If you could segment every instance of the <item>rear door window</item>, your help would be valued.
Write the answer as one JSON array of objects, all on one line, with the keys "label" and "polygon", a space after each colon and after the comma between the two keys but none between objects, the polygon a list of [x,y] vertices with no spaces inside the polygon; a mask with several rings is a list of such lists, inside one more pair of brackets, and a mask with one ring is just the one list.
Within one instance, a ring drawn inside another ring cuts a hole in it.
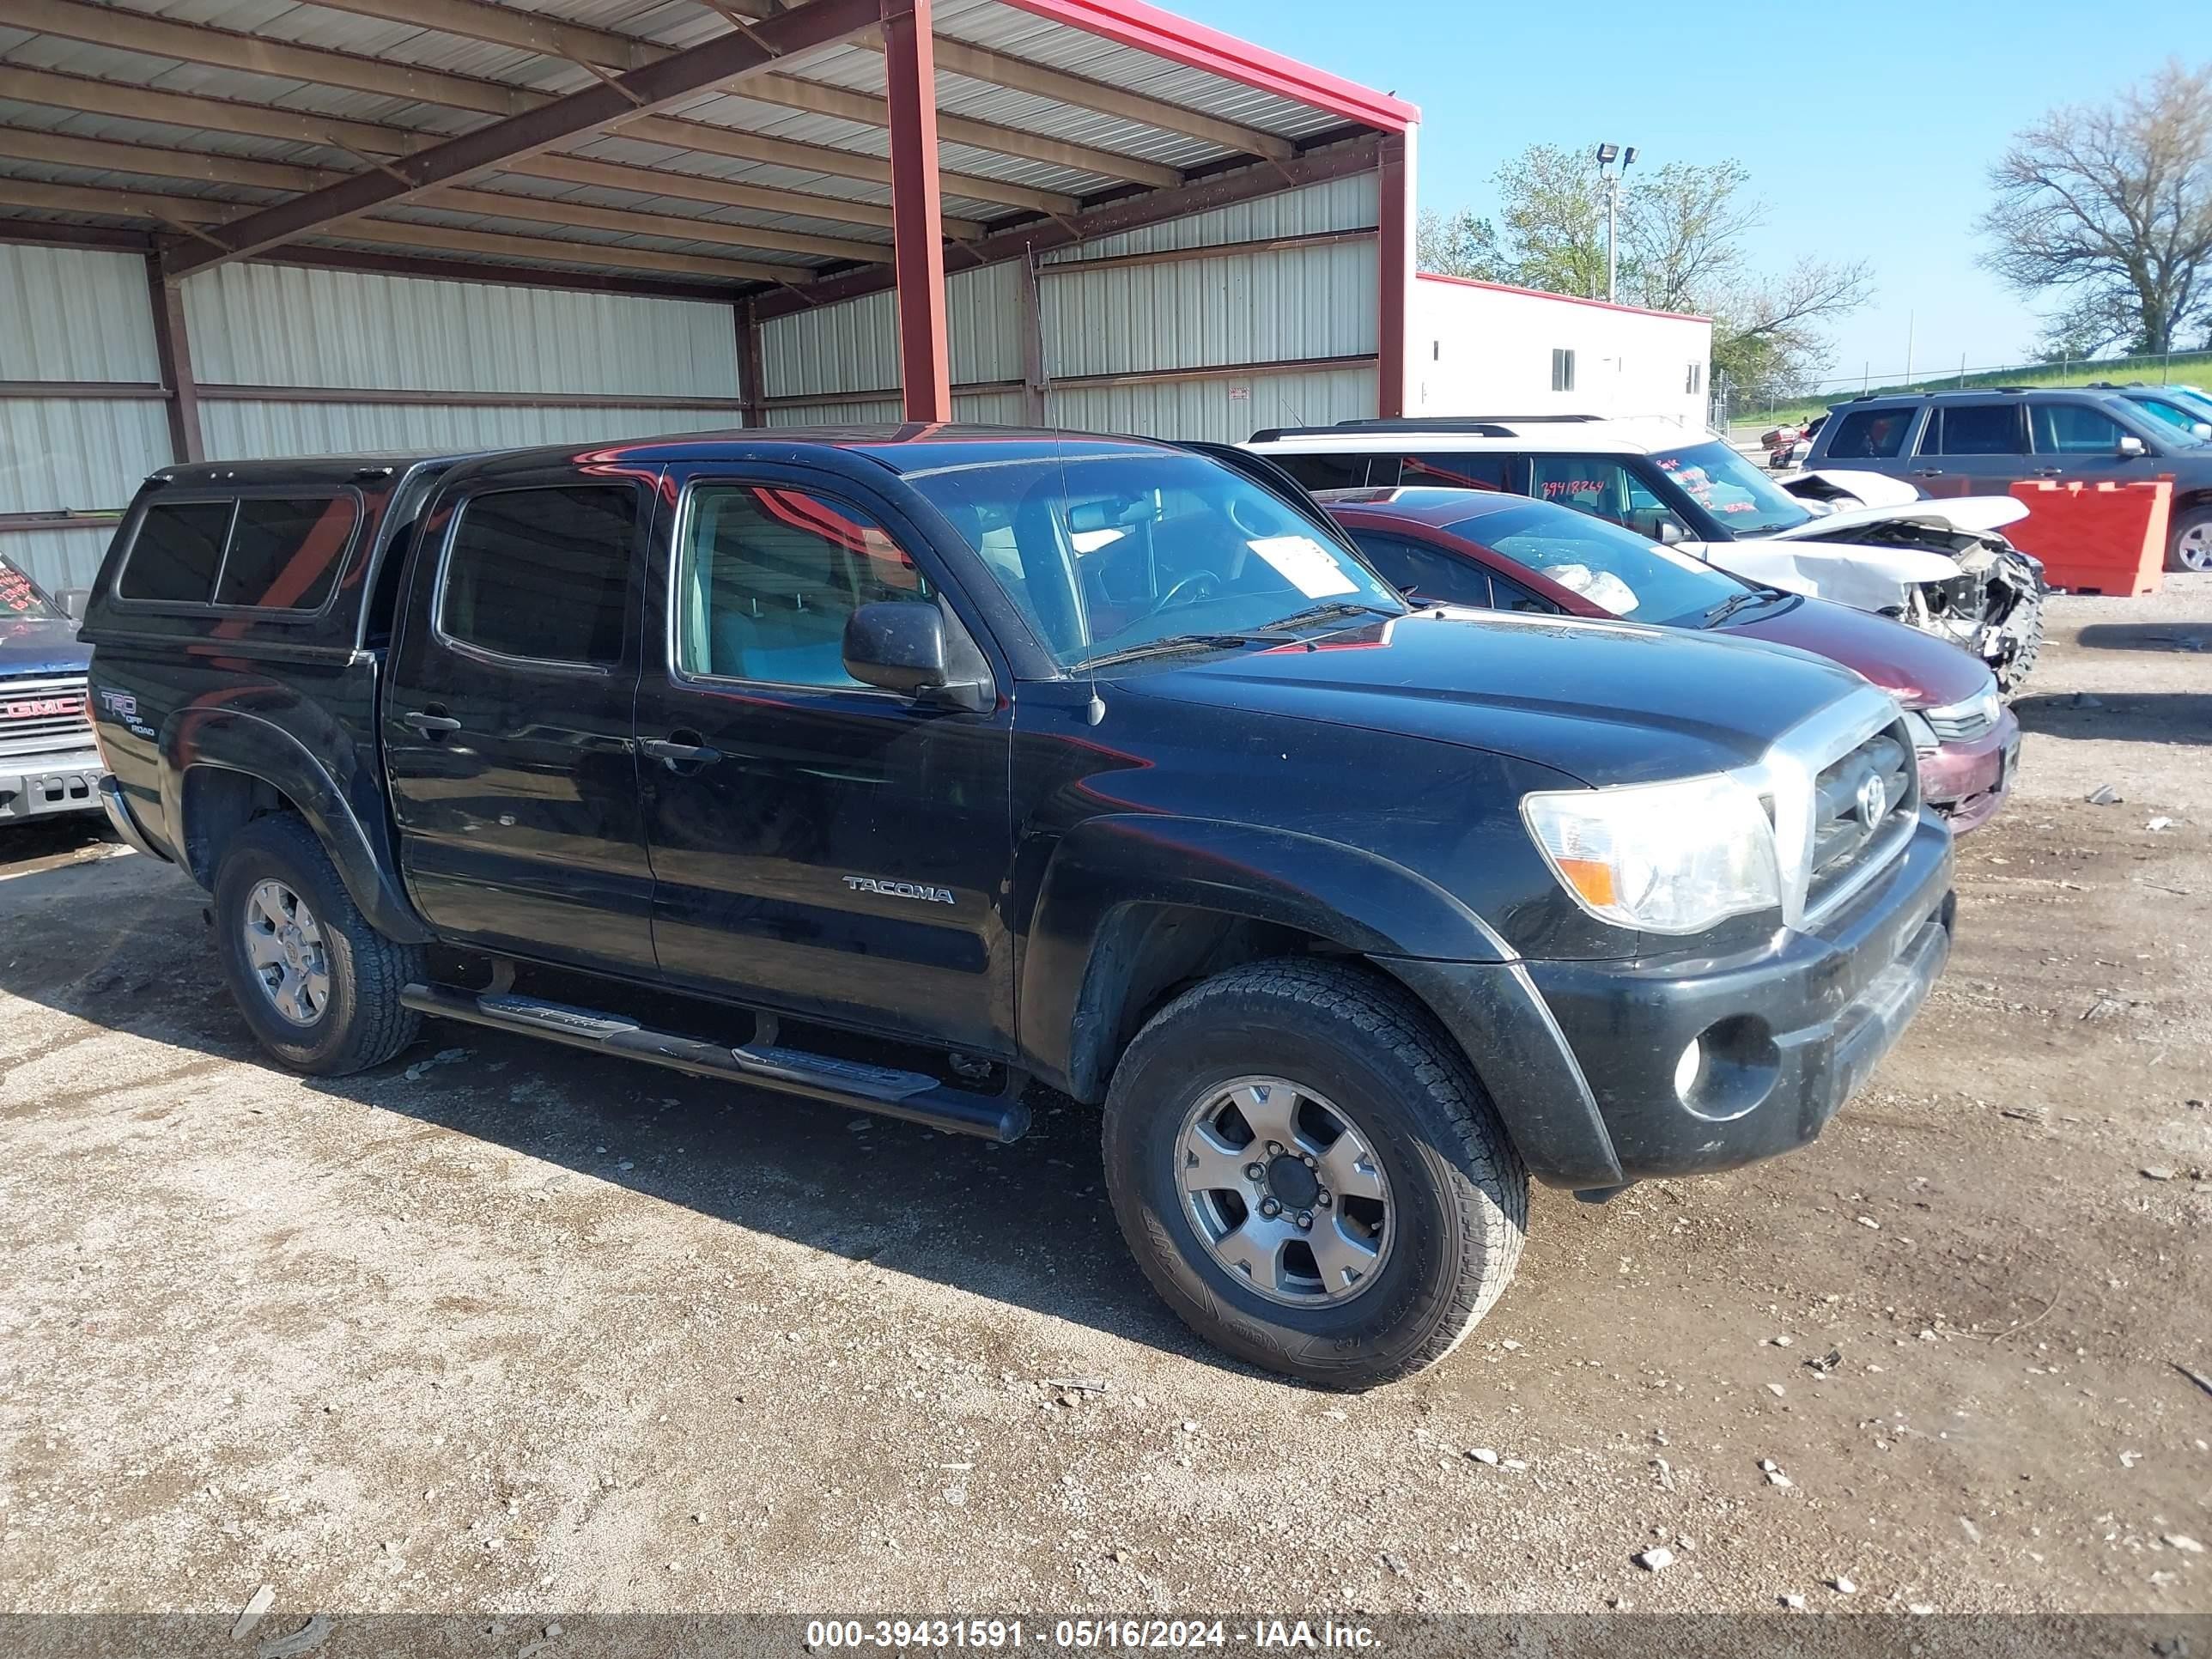
[{"label": "rear door window", "polygon": [[1370,457],[1364,454],[1328,454],[1271,453],[1266,457],[1285,471],[1309,491],[1361,488],[1368,483]]},{"label": "rear door window", "polygon": [[319,610],[328,596],[359,520],[356,505],[349,496],[314,498],[249,498],[240,501],[220,578],[216,603],[221,605],[307,611]]},{"label": "rear door window", "polygon": [[583,486],[500,491],[472,497],[465,504],[449,549],[438,627],[449,640],[511,658],[564,665],[611,666],[623,660],[628,632],[629,586],[639,498],[632,487]]},{"label": "rear door window", "polygon": [[1516,458],[1503,453],[1433,453],[1404,456],[1397,483],[1406,487],[1441,487],[1510,494],[1512,469]]},{"label": "rear door window", "polygon": [[2026,454],[2027,448],[2022,407],[2018,402],[1941,404],[1930,411],[1929,428],[1921,443],[1920,453],[1951,456]]},{"label": "rear door window", "polygon": [[146,509],[117,587],[118,597],[131,601],[206,605],[212,596],[234,508],[233,501],[156,503]]},{"label": "rear door window", "polygon": [[1827,459],[1896,459],[1902,454],[1905,436],[1911,426],[1912,411],[1908,408],[1850,410],[1839,418],[1825,454]]}]

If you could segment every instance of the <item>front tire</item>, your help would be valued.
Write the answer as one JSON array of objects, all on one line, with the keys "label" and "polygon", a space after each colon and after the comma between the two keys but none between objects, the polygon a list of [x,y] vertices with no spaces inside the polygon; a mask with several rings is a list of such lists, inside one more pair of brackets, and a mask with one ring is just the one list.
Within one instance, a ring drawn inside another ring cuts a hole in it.
[{"label": "front tire", "polygon": [[1158,1013],[1138,1036],[1115,1069],[1102,1133],[1107,1183],[1124,1237],[1153,1288],[1198,1335],[1249,1363],[1329,1389],[1363,1389],[1399,1379],[1441,1360],[1456,1346],[1510,1282],[1525,1234],[1528,1175],[1465,1059],[1405,990],[1367,967],[1288,959],[1242,966],[1199,985]]},{"label": "front tire", "polygon": [[2171,532],[2166,569],[2175,572],[2212,572],[2212,507],[2199,507],[2178,514]]},{"label": "front tire", "polygon": [[283,1066],[316,1076],[344,1076],[382,1064],[405,1048],[419,1031],[420,1016],[399,1004],[399,991],[423,971],[421,947],[394,943],[375,932],[355,905],[319,840],[299,817],[278,813],[252,820],[228,842],[216,873],[213,910],[218,957],[231,994],[263,1048]]}]

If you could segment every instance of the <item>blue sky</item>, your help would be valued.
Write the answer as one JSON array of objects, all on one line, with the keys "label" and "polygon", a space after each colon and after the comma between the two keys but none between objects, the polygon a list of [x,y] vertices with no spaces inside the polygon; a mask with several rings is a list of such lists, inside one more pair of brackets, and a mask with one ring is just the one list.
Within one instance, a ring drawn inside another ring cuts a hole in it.
[{"label": "blue sky", "polygon": [[2212,0],[2131,0],[2100,7],[2047,0],[1863,0],[1848,6],[1804,0],[1774,5],[1687,3],[1528,4],[1450,0],[1166,0],[1185,15],[1413,101],[1424,111],[1419,187],[1425,209],[1495,208],[1489,178],[1499,162],[1527,143],[1636,143],[1640,164],[1734,158],[1744,162],[1771,212],[1751,248],[1757,264],[1780,268],[1802,253],[1869,260],[1877,286],[1873,303],[1835,327],[1834,374],[1902,370],[1911,325],[1915,369],[2022,362],[2038,327],[2033,311],[1973,263],[1981,245],[1972,227],[1988,200],[1984,173],[2012,132],[2054,104],[2099,100],[2176,56],[2197,63],[2212,57]]}]

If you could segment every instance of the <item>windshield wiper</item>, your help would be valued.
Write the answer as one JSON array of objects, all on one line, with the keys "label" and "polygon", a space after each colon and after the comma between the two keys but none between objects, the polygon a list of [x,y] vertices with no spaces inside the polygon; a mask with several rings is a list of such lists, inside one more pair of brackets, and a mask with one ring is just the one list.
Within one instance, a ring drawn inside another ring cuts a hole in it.
[{"label": "windshield wiper", "polygon": [[1259,642],[1253,635],[1237,633],[1179,634],[1091,657],[1073,665],[1077,672],[1084,672],[1146,658],[1198,649],[1228,649]]},{"label": "windshield wiper", "polygon": [[1263,632],[1269,635],[1279,635],[1285,629],[1334,620],[1372,615],[1394,616],[1372,602],[1330,601],[1268,623]]},{"label": "windshield wiper", "polygon": [[1749,588],[1723,601],[1705,614],[1704,627],[1715,627],[1739,611],[1753,605],[1766,603],[1778,595],[1771,590]]}]

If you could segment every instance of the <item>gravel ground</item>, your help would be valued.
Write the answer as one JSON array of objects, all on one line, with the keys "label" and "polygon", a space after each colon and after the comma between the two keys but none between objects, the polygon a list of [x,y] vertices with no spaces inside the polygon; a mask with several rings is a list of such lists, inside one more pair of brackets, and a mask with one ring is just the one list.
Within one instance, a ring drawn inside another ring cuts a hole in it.
[{"label": "gravel ground", "polygon": [[1947,979],[1877,1079],[1810,1150],[1727,1176],[1644,1186],[1600,1208],[1540,1191],[1519,1283],[1454,1358],[1414,1381],[1360,1398],[1307,1392],[1218,1359],[1156,1304],[1122,1249],[1103,1196],[1091,1115],[1048,1102],[1030,1139],[1002,1150],[447,1025],[382,1072],[333,1084],[302,1082],[262,1062],[217,983],[194,890],[172,872],[69,828],[10,832],[0,858],[0,1610],[238,1610],[264,1582],[285,1607],[533,1613],[641,1610],[1753,1610],[1797,1595],[1815,1609],[2212,1612],[2212,1396],[2176,1367],[2212,1376],[2212,579],[2186,578],[2149,601],[2063,600],[2031,694],[2020,796],[1960,853],[1961,939]]}]

